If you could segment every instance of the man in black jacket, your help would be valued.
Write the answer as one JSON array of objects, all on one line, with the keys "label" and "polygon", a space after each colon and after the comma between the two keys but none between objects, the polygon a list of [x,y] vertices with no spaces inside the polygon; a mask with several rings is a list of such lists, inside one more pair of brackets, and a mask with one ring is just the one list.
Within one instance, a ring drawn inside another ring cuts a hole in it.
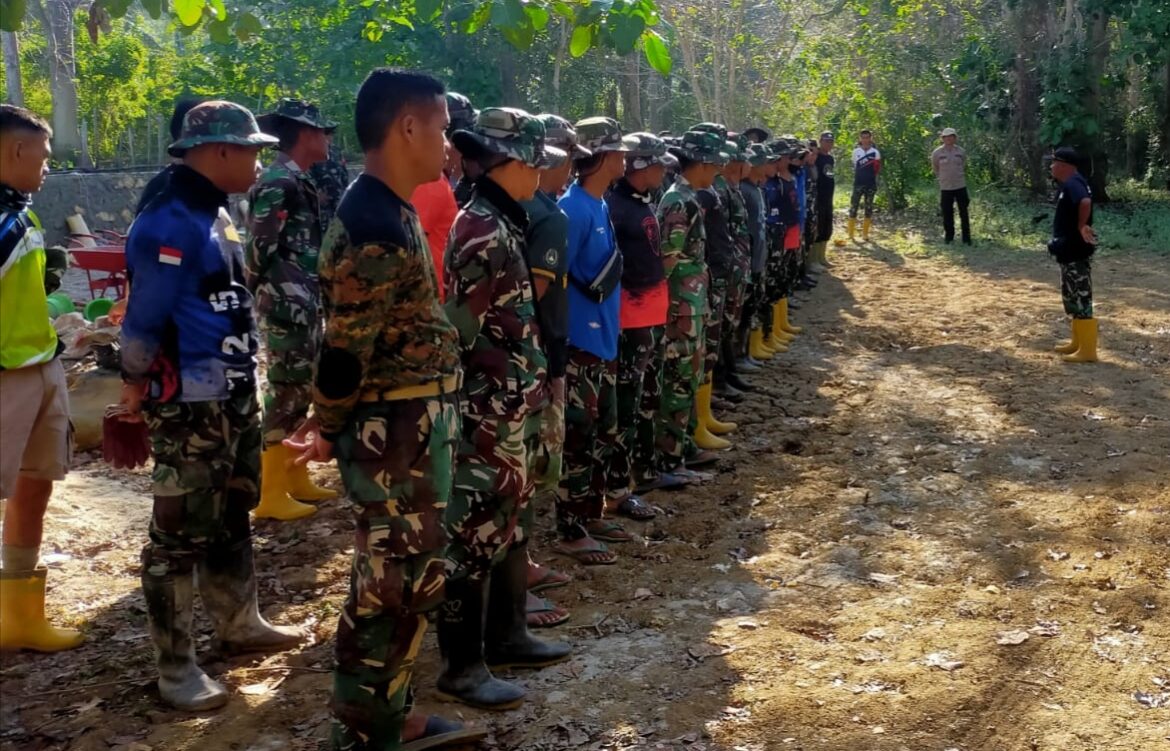
[{"label": "man in black jacket", "polygon": [[1093,315],[1091,272],[1091,258],[1097,246],[1097,236],[1093,228],[1093,206],[1092,193],[1086,179],[1078,170],[1079,156],[1073,148],[1063,147],[1055,150],[1051,167],[1051,174],[1060,187],[1053,228],[1053,236],[1047,248],[1060,265],[1062,298],[1065,311],[1072,319],[1072,337],[1070,342],[1055,348],[1067,362],[1095,362],[1097,358],[1097,322]]}]

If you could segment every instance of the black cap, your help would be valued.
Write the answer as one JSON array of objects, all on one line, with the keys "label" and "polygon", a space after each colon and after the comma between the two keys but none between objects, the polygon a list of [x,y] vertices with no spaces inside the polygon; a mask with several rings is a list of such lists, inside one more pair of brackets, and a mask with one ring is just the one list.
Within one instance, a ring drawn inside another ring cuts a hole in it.
[{"label": "black cap", "polygon": [[1058,161],[1067,163],[1074,166],[1079,166],[1081,160],[1079,154],[1071,147],[1060,147],[1055,150],[1053,154],[1053,161]]}]

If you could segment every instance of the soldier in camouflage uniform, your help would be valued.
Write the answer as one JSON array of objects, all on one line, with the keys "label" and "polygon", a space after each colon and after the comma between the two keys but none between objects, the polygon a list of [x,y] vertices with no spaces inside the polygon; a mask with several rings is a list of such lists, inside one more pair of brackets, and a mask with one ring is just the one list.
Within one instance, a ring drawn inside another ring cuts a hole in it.
[{"label": "soldier in camouflage uniform", "polygon": [[711,186],[698,192],[697,197],[702,207],[706,234],[706,256],[709,278],[709,306],[705,323],[704,372],[703,382],[696,394],[695,413],[692,423],[693,441],[698,448],[708,450],[722,450],[730,448],[731,443],[720,436],[734,431],[737,425],[719,421],[714,417],[712,406],[714,381],[723,338],[726,304],[735,273],[737,251],[729,229],[729,207],[718,187],[721,182],[726,186],[721,173],[731,159],[727,151],[727,130],[722,124],[702,123],[691,128],[696,131],[712,133],[720,138],[722,158]]},{"label": "soldier in camouflage uniform", "polygon": [[747,351],[740,364],[747,369],[759,367],[761,361],[771,356],[771,351],[762,350],[763,336],[758,312],[763,303],[764,272],[767,258],[766,209],[762,187],[767,177],[769,153],[764,144],[751,144],[749,148],[750,171],[741,182],[741,193],[744,198],[751,241],[751,271],[742,318],[739,326],[746,339]]},{"label": "soldier in camouflage uniform", "polygon": [[518,201],[534,197],[541,168],[568,155],[544,144],[545,129],[540,120],[518,109],[491,108],[481,111],[473,128],[454,132],[453,141],[466,160],[475,161],[484,172],[453,225],[444,262],[447,315],[458,331],[464,370],[462,439],[459,447],[453,497],[445,516],[451,539],[447,554],[448,577],[445,603],[437,625],[443,668],[437,685],[444,695],[477,707],[500,710],[516,707],[524,700],[524,689],[494,678],[486,665],[540,667],[568,658],[569,645],[542,642],[529,634],[526,620],[527,550],[515,540],[519,520],[533,496],[541,411],[548,403],[547,363],[540,339],[535,297],[524,250],[524,232],[529,219]]},{"label": "soldier in camouflage uniform", "polygon": [[328,148],[328,157],[309,166],[309,177],[317,189],[319,201],[319,213],[322,236],[324,234],[336,213],[341,198],[350,181],[346,160],[339,146],[331,141]]},{"label": "soldier in camouflage uniform", "polygon": [[427,75],[382,68],[371,72],[357,94],[355,124],[366,165],[343,197],[320,251],[320,278],[326,330],[313,385],[313,422],[286,444],[302,452],[301,461],[327,461],[334,456],[354,512],[355,536],[349,592],[338,624],[332,706],[334,718],[330,747],[336,751],[381,751],[401,749],[405,741],[473,740],[484,735],[436,717],[411,714],[413,668],[427,625],[427,614],[442,602],[447,537],[443,516],[451,491],[459,423],[458,396],[461,374],[457,333],[440,307],[434,270],[418,216],[405,198],[419,185],[439,177],[445,160],[446,107],[442,83]]},{"label": "soldier in camouflage uniform", "polygon": [[[449,176],[451,180],[457,206],[462,207],[471,199],[475,181],[481,174],[481,170],[475,159],[467,159],[460,151],[458,146],[452,141],[450,145],[454,152],[450,165]],[[447,99],[453,129],[468,128],[473,124],[478,114],[471,101],[464,95],[449,91]]]},{"label": "soldier in camouflage uniform", "polygon": [[316,508],[300,501],[318,501],[336,497],[336,492],[314,485],[304,464],[291,465],[292,453],[281,442],[293,434],[307,418],[311,395],[313,367],[321,342],[320,295],[317,271],[322,228],[319,192],[305,168],[328,158],[329,138],[336,124],[323,118],[316,106],[303,100],[281,99],[274,111],[258,119],[262,128],[279,139],[276,156],[248,194],[246,268],[249,288],[255,296],[257,316],[266,342],[267,376],[263,390],[263,478],[260,502],[255,511],[257,518],[292,520],[315,514]]},{"label": "soldier in camouflage uniform", "polygon": [[258,150],[277,141],[261,132],[249,110],[230,102],[214,101],[199,105],[186,114],[180,137],[168,150],[183,160],[164,189],[135,220],[125,248],[131,289],[121,335],[124,420],[146,419],[155,463],[152,475],[154,500],[149,540],[142,553],[142,583],[151,635],[157,650],[160,694],[165,702],[185,711],[203,711],[224,705],[229,697],[224,687],[207,676],[196,663],[192,635],[195,574],[205,608],[225,651],[275,651],[295,646],[304,636],[297,630],[276,628],[259,616],[249,515],[259,496],[262,433],[255,391],[257,338],[252,296],[245,284],[243,246],[227,212],[228,194],[245,192],[255,180]]},{"label": "soldier in camouflage uniform", "polygon": [[1060,147],[1054,153],[1051,168],[1052,177],[1060,186],[1053,227],[1053,235],[1047,247],[1060,266],[1062,300],[1065,313],[1071,317],[1072,337],[1070,341],[1054,348],[1068,362],[1093,362],[1097,361],[1098,323],[1094,316],[1091,274],[1091,260],[1099,241],[1093,226],[1093,195],[1088,182],[1078,168],[1081,158],[1071,147]]},{"label": "soldier in camouflage uniform", "polygon": [[657,217],[661,230],[662,253],[669,292],[669,303],[665,335],[662,396],[657,419],[657,444],[664,471],[677,471],[695,450],[691,435],[696,393],[703,381],[705,318],[708,313],[708,273],[706,261],[706,233],[697,191],[710,187],[723,157],[724,139],[713,133],[688,131],[670,151],[679,161],[679,175],[658,206]]},{"label": "soldier in camouflage uniform", "polygon": [[725,306],[723,329],[716,375],[715,390],[732,396],[739,392],[752,391],[753,387],[739,376],[737,369],[741,321],[751,280],[752,258],[752,236],[745,197],[741,190],[741,182],[749,171],[750,153],[746,136],[732,135],[727,144],[727,152],[732,156],[713,186],[728,209],[728,228],[733,242],[734,260],[732,277]]}]

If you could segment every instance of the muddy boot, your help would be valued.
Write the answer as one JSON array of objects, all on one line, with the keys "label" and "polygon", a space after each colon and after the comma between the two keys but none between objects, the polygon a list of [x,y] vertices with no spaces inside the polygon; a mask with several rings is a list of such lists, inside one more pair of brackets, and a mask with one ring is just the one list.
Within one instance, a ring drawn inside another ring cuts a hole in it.
[{"label": "muddy boot", "polygon": [[198,567],[200,593],[206,610],[216,632],[215,648],[223,655],[276,652],[294,648],[308,637],[300,628],[275,626],[262,617],[258,610],[256,577],[254,572],[252,543],[249,539],[229,547],[212,551]]},{"label": "muddy boot", "polygon": [[205,674],[196,663],[193,643],[191,638],[194,592],[192,574],[152,576],[144,565],[142,583],[148,617],[149,629],[156,649],[159,674],[158,688],[163,701],[179,710],[194,712],[206,711],[222,707],[229,699],[225,688]]},{"label": "muddy boot", "polygon": [[485,638],[486,663],[493,669],[538,668],[562,662],[570,656],[572,649],[569,644],[557,641],[547,641],[533,637],[528,630],[526,602],[527,568],[526,546],[513,546],[502,563],[493,568],[490,585]]},{"label": "muddy boot", "polygon": [[436,631],[442,660],[442,668],[437,684],[440,696],[448,700],[461,702],[480,709],[499,711],[514,709],[523,703],[526,694],[523,689],[493,676],[484,661],[485,598],[489,582],[465,577],[446,581],[446,598],[439,612]]}]

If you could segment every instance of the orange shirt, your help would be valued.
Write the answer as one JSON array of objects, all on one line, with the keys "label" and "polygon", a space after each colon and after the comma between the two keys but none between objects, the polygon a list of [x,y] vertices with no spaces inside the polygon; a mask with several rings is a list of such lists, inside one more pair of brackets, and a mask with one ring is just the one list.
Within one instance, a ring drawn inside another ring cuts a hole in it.
[{"label": "orange shirt", "polygon": [[450,229],[458,212],[453,190],[445,176],[433,182],[421,185],[414,192],[411,201],[417,212],[426,235],[438,279],[440,280],[439,288],[440,300],[444,297],[445,291],[441,281],[443,277],[443,259]]}]

